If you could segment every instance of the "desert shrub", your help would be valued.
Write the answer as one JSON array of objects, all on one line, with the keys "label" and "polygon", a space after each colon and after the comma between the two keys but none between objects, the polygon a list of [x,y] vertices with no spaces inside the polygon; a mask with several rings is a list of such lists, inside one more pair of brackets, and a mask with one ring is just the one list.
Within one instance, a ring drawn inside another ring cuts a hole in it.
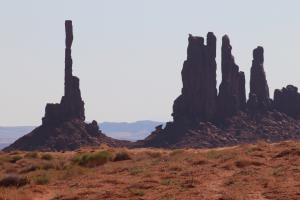
[{"label": "desert shrub", "polygon": [[207,152],[206,155],[207,159],[217,159],[221,157],[222,155],[222,153],[218,151],[214,150],[211,150]]},{"label": "desert shrub", "polygon": [[81,175],[84,175],[87,171],[87,169],[77,165],[70,165],[66,166],[64,170],[61,172],[63,172],[60,177],[61,180],[69,179],[69,178]]},{"label": "desert shrub", "polygon": [[138,167],[134,167],[129,169],[129,173],[132,175],[136,175],[142,173],[144,170],[142,168]]},{"label": "desert shrub", "polygon": [[55,168],[54,164],[47,162],[48,163],[43,164],[41,168],[45,170],[54,169]]},{"label": "desert shrub", "polygon": [[111,153],[110,153],[107,151],[99,151],[101,152],[89,153],[85,153],[77,156],[76,155],[74,159],[73,157],[73,162],[79,165],[87,167],[95,167],[101,165],[102,165],[108,162],[112,157]]},{"label": "desert shrub", "polygon": [[20,176],[16,174],[10,174],[12,175],[7,175],[0,180],[0,187],[12,187],[10,186],[20,187],[25,185],[29,183],[29,180],[27,178]]},{"label": "desert shrub", "polygon": [[242,159],[241,160],[237,160],[235,163],[236,167],[241,168],[247,167],[252,165],[253,166],[259,166],[263,165],[263,163],[255,161],[250,160],[246,160]]},{"label": "desert shrub", "polygon": [[33,178],[33,179],[35,183],[35,184],[40,185],[44,185],[48,184],[50,180],[49,181],[49,177],[45,174],[41,174],[43,175],[40,175],[36,177]]},{"label": "desert shrub", "polygon": [[19,173],[22,173],[20,174],[25,173],[26,173],[34,171],[40,168],[35,165],[30,165],[28,166],[27,166],[22,169],[21,169]]},{"label": "desert shrub", "polygon": [[17,161],[22,159],[22,157],[18,155],[14,155],[16,156],[13,156],[9,158],[9,162],[14,163],[18,162]]},{"label": "desert shrub", "polygon": [[170,169],[168,170],[173,171],[182,171],[182,167],[177,165],[174,165],[168,168]]},{"label": "desert shrub", "polygon": [[174,199],[172,195],[168,194],[164,194],[161,198],[160,200],[173,200]]},{"label": "desert shrub", "polygon": [[182,149],[177,149],[173,150],[170,154],[170,156],[174,156],[182,153],[185,151]]},{"label": "desert shrub", "polygon": [[21,153],[18,151],[12,151],[8,154],[11,155],[19,155]]},{"label": "desert shrub", "polygon": [[46,160],[52,160],[53,158],[54,157],[50,154],[43,154],[41,157],[41,159]]},{"label": "desert shrub", "polygon": [[127,154],[129,153],[124,151],[122,152],[118,152],[115,156],[113,160],[114,161],[119,161],[130,160],[131,158],[129,154]]},{"label": "desert shrub", "polygon": [[131,194],[131,195],[136,196],[144,196],[145,194],[145,192],[141,189],[134,188],[130,188],[128,189]]},{"label": "desert shrub", "polygon": [[146,154],[147,154],[152,158],[158,158],[162,157],[162,156],[161,152],[157,151],[147,151]]},{"label": "desert shrub", "polygon": [[25,157],[28,158],[38,158],[38,156],[39,156],[37,152],[27,152],[29,153],[25,154]]},{"label": "desert shrub", "polygon": [[163,185],[170,185],[174,183],[175,182],[171,179],[167,178],[163,179],[161,181],[162,186]]}]

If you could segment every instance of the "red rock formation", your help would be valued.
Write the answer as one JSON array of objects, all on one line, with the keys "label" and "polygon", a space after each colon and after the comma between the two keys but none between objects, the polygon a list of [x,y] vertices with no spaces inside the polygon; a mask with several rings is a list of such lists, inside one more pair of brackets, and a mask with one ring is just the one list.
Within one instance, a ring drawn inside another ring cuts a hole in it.
[{"label": "red rock formation", "polygon": [[269,97],[269,88],[267,82],[263,64],[264,62],[264,51],[263,47],[260,46],[253,50],[253,58],[251,70],[250,83],[250,88],[249,99],[247,103],[250,110],[251,111],[263,111],[267,110],[271,108],[271,100]]},{"label": "red rock formation", "polygon": [[229,38],[226,34],[222,39],[222,53],[221,57],[222,81],[219,88],[218,103],[218,108],[217,106],[218,112],[218,119],[223,119],[230,116],[234,115],[238,110],[244,110],[246,105],[245,82],[245,78],[244,73],[239,71],[239,66],[235,64],[234,58],[231,53],[232,47],[231,47]]},{"label": "red rock formation", "polygon": [[216,84],[216,63],[215,59],[216,55],[216,38],[213,33],[207,33],[207,45],[204,44],[204,38],[190,35],[188,40],[189,44],[187,50],[187,59],[184,63],[182,71],[182,80],[183,84],[182,93],[174,102],[173,109],[173,117],[175,122],[182,123],[190,123],[209,120],[213,119],[216,111],[216,99],[217,95]]}]

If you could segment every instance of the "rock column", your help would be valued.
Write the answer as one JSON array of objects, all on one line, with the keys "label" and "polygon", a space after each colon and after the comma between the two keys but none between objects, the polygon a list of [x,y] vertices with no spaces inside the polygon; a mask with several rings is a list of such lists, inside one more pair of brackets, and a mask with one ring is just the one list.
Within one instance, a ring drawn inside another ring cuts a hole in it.
[{"label": "rock column", "polygon": [[267,110],[271,107],[271,101],[269,95],[269,88],[267,82],[263,64],[264,62],[264,51],[263,47],[260,46],[253,50],[253,58],[251,70],[250,83],[250,88],[249,99],[247,103],[249,108],[253,110],[253,109],[257,111],[258,110],[262,111]]},{"label": "rock column", "polygon": [[182,77],[183,86],[182,90],[182,94],[174,101],[173,110],[173,117],[175,122],[185,122],[190,123],[202,121],[207,121],[212,120],[214,116],[216,111],[216,99],[217,95],[216,84],[216,38],[213,33],[207,33],[207,43],[205,46],[203,37],[197,37],[190,35],[188,39],[189,42],[187,50],[187,59],[184,63],[183,68],[181,73]]},{"label": "rock column", "polygon": [[230,39],[226,34],[222,39],[221,63],[222,77],[222,81],[219,88],[218,103],[218,119],[223,119],[230,116],[234,115],[237,111],[245,109],[246,102],[245,85],[245,77],[244,73],[239,71],[239,66],[235,64],[234,58],[231,52],[232,48],[230,44]]}]

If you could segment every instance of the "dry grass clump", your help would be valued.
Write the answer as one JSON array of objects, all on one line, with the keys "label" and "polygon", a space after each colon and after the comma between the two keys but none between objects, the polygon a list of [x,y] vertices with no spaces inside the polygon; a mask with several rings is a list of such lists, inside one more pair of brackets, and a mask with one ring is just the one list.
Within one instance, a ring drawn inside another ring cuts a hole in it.
[{"label": "dry grass clump", "polygon": [[5,175],[0,181],[0,187],[13,187],[11,186],[19,187],[23,186],[29,183],[29,180],[25,177],[23,177],[19,175],[15,174],[11,174],[9,175]]},{"label": "dry grass clump", "polygon": [[130,168],[129,171],[130,175],[137,175],[145,171],[144,170],[144,169],[140,167],[132,167],[134,168]]},{"label": "dry grass clump", "polygon": [[39,157],[39,154],[36,152],[29,152],[27,153],[26,153],[24,157],[27,158],[31,158],[35,159]]},{"label": "dry grass clump", "polygon": [[245,159],[241,159],[236,161],[235,160],[235,164],[238,168],[242,168],[250,166],[259,166],[263,165],[263,163],[256,161]]},{"label": "dry grass clump", "polygon": [[182,149],[176,149],[174,150],[168,155],[173,156],[174,156],[184,153],[184,150]]},{"label": "dry grass clump", "polygon": [[50,179],[48,175],[44,173],[42,174],[41,174],[33,178],[33,179],[35,183],[35,184],[40,185],[45,185],[49,183],[50,181]]},{"label": "dry grass clump", "polygon": [[119,161],[130,160],[131,158],[128,152],[124,151],[120,152],[118,152],[115,156],[113,160],[113,161],[117,162],[115,161]]},{"label": "dry grass clump", "polygon": [[106,151],[99,151],[101,152],[85,153],[76,156],[73,158],[73,162],[81,166],[88,167],[94,167],[105,164],[106,163],[112,158],[112,154],[110,152]]},{"label": "dry grass clump", "polygon": [[19,171],[20,174],[22,174],[30,172],[35,171],[39,169],[39,167],[33,164],[29,164],[31,165],[26,166]]},{"label": "dry grass clump", "polygon": [[152,158],[158,158],[162,157],[162,153],[159,151],[146,151],[146,154]]},{"label": "dry grass clump", "polygon": [[9,157],[9,162],[14,163],[15,163],[23,158],[21,157],[23,156],[17,155],[13,155],[15,156]]},{"label": "dry grass clump", "polygon": [[46,160],[52,160],[53,158],[54,157],[50,154],[46,154],[48,153],[44,154],[41,156],[41,159]]}]

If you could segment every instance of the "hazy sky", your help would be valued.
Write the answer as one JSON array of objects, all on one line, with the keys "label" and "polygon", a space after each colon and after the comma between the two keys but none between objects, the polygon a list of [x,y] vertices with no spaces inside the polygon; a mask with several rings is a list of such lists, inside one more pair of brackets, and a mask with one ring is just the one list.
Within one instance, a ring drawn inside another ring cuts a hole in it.
[{"label": "hazy sky", "polygon": [[59,102],[63,94],[64,60],[64,19],[72,19],[74,27],[73,58],[73,73],[80,78],[81,93],[85,103],[87,120],[110,121],[131,121],[143,119],[161,120],[162,121],[171,120],[171,116],[173,100],[179,95],[182,86],[180,74],[183,62],[186,57],[187,38],[189,33],[196,35],[205,36],[208,31],[213,31],[218,39],[218,83],[220,83],[220,43],[222,35],[229,34],[236,62],[245,73],[248,91],[249,74],[252,60],[252,51],[258,44],[265,47],[265,68],[272,97],[273,90],[289,84],[300,86],[300,25],[300,0],[253,0],[249,1],[233,0],[204,1],[180,0],[82,0],[0,0],[0,90],[1,94],[0,105],[0,126],[9,125],[39,125],[47,102]]}]

